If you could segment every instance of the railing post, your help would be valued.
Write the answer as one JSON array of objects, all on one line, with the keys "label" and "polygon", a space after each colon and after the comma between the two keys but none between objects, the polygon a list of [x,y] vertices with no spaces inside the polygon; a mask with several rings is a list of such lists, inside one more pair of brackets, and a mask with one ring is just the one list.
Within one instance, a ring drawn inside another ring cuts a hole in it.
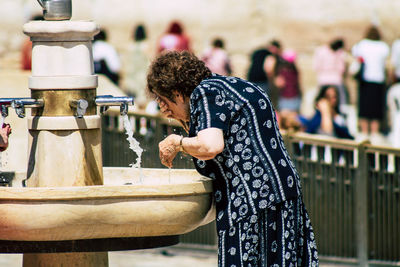
[{"label": "railing post", "polygon": [[356,230],[356,235],[357,255],[359,266],[369,266],[368,261],[368,182],[368,165],[366,151],[366,146],[367,142],[361,142],[358,147],[358,167],[356,173],[356,181],[355,192],[355,213],[356,217],[355,219],[356,225],[354,226]]},{"label": "railing post", "polygon": [[286,132],[281,132],[282,138],[285,145],[285,147],[289,154],[292,160],[294,161],[293,147],[291,141],[291,132],[285,131]]}]

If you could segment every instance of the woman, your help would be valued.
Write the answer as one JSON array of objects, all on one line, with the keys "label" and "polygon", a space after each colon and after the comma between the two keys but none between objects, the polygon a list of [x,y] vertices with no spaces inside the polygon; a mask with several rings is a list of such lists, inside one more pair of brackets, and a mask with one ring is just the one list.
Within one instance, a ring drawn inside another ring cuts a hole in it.
[{"label": "woman", "polygon": [[167,31],[161,38],[158,43],[157,51],[160,53],[163,51],[183,51],[185,50],[190,51],[190,40],[188,36],[184,33],[184,31],[183,27],[180,22],[176,21],[173,21],[170,25]]},{"label": "woman", "polygon": [[300,117],[300,120],[304,127],[306,132],[315,134],[319,134],[333,136],[338,138],[342,138],[353,139],[347,128],[345,118],[340,114],[339,109],[339,99],[338,87],[334,85],[327,85],[322,87],[315,101],[315,105],[316,109],[315,115],[309,120]]},{"label": "woman", "polygon": [[198,171],[203,175],[214,179],[214,191],[217,213],[217,230],[219,241],[219,266],[281,266],[285,265],[318,266],[316,245],[309,217],[302,201],[299,176],[284,146],[277,124],[272,106],[265,92],[258,87],[242,79],[212,74],[202,61],[189,52],[171,52],[160,55],[152,64],[147,77],[149,91],[154,94],[160,105],[160,109],[166,116],[182,121],[188,131],[189,137],[172,134],[159,143],[161,162],[168,167],[172,167],[172,161],[180,150],[194,156],[194,163]]},{"label": "woman", "polygon": [[349,100],[348,93],[345,87],[344,81],[346,70],[346,60],[347,56],[343,39],[339,38],[332,41],[329,45],[325,45],[317,48],[314,54],[313,59],[313,68],[316,72],[317,80],[319,88],[328,85],[334,85],[338,87],[339,93],[339,104],[342,105],[348,104]]},{"label": "woman", "polygon": [[282,53],[282,60],[278,61],[275,67],[276,76],[274,80],[275,85],[279,90],[278,108],[279,112],[286,111],[290,111],[299,112],[301,104],[301,94],[299,78],[299,72],[296,66],[295,59],[296,61],[296,52],[292,50],[287,50]]},{"label": "woman", "polygon": [[0,152],[1,152],[7,149],[9,142],[8,143],[8,138],[11,133],[11,128],[9,124],[3,124],[2,128],[0,128]]},{"label": "woman", "polygon": [[362,136],[363,137],[371,136],[371,142],[380,138],[380,121],[382,121],[384,117],[385,103],[386,69],[386,60],[389,55],[389,47],[385,42],[381,41],[381,36],[379,30],[375,26],[371,26],[368,30],[365,38],[355,45],[352,49],[352,53],[355,58],[361,58],[364,63],[364,67],[362,75],[362,79],[359,83],[359,99],[358,103],[359,109],[359,120]]},{"label": "woman", "polygon": [[215,73],[222,75],[230,75],[232,72],[231,64],[230,63],[230,59],[225,49],[224,43],[222,39],[216,38],[212,43],[212,47],[207,48],[203,53],[201,59],[212,72]]}]

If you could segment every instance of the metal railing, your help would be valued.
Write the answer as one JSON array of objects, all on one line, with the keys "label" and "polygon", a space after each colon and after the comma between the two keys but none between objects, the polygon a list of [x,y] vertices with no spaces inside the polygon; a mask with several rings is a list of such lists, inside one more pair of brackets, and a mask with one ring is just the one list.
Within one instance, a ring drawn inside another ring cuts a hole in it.
[{"label": "metal railing", "polygon": [[389,261],[393,260],[400,261],[400,168],[400,151],[380,147],[366,146],[365,150],[366,156],[366,169],[368,180],[367,185],[368,215],[368,258]]},{"label": "metal railing", "polygon": [[[283,135],[288,150],[301,175],[304,201],[309,212],[316,235],[319,253],[322,259],[363,266],[374,265],[400,265],[400,149],[373,146],[367,143],[300,133]],[[135,136],[145,150],[143,154],[143,167],[162,167],[158,157],[158,142],[171,133],[183,134],[179,125],[159,117],[136,113],[129,115],[135,130]],[[127,166],[134,161],[133,152],[129,150],[124,131],[121,125],[122,121],[117,113],[103,118],[103,156],[104,166]],[[199,244],[216,248],[217,240],[214,222],[181,237],[181,242]],[[194,168],[193,163],[190,157],[182,157],[173,162],[176,168]],[[146,125],[146,130],[141,129]]]},{"label": "metal railing", "polygon": [[302,179],[304,199],[311,218],[316,235],[319,253],[323,258],[332,259],[338,262],[357,263],[361,266],[376,265],[399,265],[400,257],[400,247],[398,243],[400,239],[400,198],[400,149],[373,146],[365,142],[358,142],[299,133],[285,135],[284,136],[287,147],[296,165]]}]

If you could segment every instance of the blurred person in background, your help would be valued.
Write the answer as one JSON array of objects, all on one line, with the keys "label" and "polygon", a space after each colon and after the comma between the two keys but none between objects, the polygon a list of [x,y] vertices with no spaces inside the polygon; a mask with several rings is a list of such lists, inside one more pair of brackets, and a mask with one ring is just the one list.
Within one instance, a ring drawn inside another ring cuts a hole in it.
[{"label": "blurred person in background", "polygon": [[[32,52],[32,42],[30,39],[30,37],[26,37],[22,45],[21,50],[21,69],[24,70],[31,70]],[[41,15],[36,15],[32,17],[32,20],[36,21],[43,20],[43,15],[39,14]]]},{"label": "blurred person in background", "polygon": [[314,234],[308,213],[303,202],[299,175],[286,150],[276,122],[274,110],[265,91],[252,83],[239,78],[222,76],[211,72],[200,59],[188,52],[174,52],[162,53],[151,65],[147,77],[149,91],[158,101],[163,114],[182,122],[186,127],[189,137],[172,134],[159,143],[160,159],[163,165],[171,168],[174,159],[180,151],[190,154],[199,173],[214,180],[214,193],[216,204],[216,222],[218,238],[218,266],[250,266],[254,267],[279,266],[318,266],[318,253]]},{"label": "blurred person in background", "polygon": [[278,103],[277,110],[280,112],[286,110],[295,112],[299,112],[301,103],[301,95],[299,77],[299,73],[295,61],[297,56],[295,50],[287,50],[282,53],[282,60],[277,61],[275,68],[275,76],[274,83],[276,87],[279,91]]},{"label": "blurred person in background", "polygon": [[299,132],[304,132],[305,130],[304,126],[301,122],[300,116],[299,113],[288,110],[284,110],[280,111],[277,117],[277,119],[279,126],[280,130],[282,130],[286,131],[290,133]]},{"label": "blurred person in background", "polygon": [[249,81],[255,84],[263,89],[263,90],[269,94],[268,87],[268,78],[264,68],[264,62],[267,56],[271,55],[271,52],[269,51],[267,46],[254,50],[252,53],[250,61],[250,66],[248,70],[247,77],[248,81]]},{"label": "blurred person in background", "polygon": [[112,45],[107,42],[107,33],[105,29],[101,29],[100,31],[94,38],[92,49],[93,52],[94,68],[95,73],[99,74],[103,74],[109,78],[113,83],[117,85],[119,84],[120,76],[121,64],[119,56],[116,50]]},{"label": "blurred person in background", "polygon": [[135,97],[135,105],[141,109],[145,109],[147,104],[146,89],[146,77],[147,69],[150,63],[150,55],[145,26],[143,24],[139,24],[134,29],[132,37],[133,41],[129,46],[125,64],[125,73],[123,81],[123,87],[127,94],[131,96]]},{"label": "blurred person in background", "polygon": [[389,137],[390,143],[393,147],[400,148],[400,83],[394,83],[389,89],[387,95],[387,105],[389,114],[390,132]]},{"label": "blurred person in background", "polygon": [[157,52],[160,53],[165,50],[170,51],[182,51],[186,50],[189,51],[191,50],[190,45],[190,40],[188,36],[184,33],[184,31],[183,27],[180,22],[176,21],[173,21],[169,26],[167,31],[166,32],[160,39],[158,43]]},{"label": "blurred person in background", "polygon": [[391,82],[392,84],[400,82],[400,37],[393,42],[391,49],[391,56],[390,60],[392,69],[391,70],[390,76]]},{"label": "blurred person in background", "polygon": [[344,78],[346,71],[347,60],[347,56],[344,47],[344,43],[343,39],[339,38],[331,41],[329,45],[324,45],[317,48],[313,56],[313,68],[316,73],[318,86],[320,88],[327,85],[335,85],[339,90],[339,106],[349,103],[349,95],[344,83]]},{"label": "blurred person in background", "polygon": [[315,100],[315,115],[311,119],[307,119],[299,115],[299,119],[303,127],[305,132],[313,134],[317,134],[326,135],[339,138],[354,139],[349,132],[344,116],[342,116],[339,110],[339,98],[338,87],[335,85],[326,85],[322,86]]},{"label": "blurred person in background", "polygon": [[218,74],[226,76],[231,76],[232,70],[230,60],[228,54],[225,49],[223,40],[219,38],[215,38],[212,43],[212,47],[207,48],[202,54],[201,59],[212,72]]},{"label": "blurred person in background", "polygon": [[282,47],[280,42],[276,40],[272,40],[268,48],[271,54],[266,57],[264,61],[264,70],[267,75],[268,79],[268,86],[269,88],[268,93],[271,101],[275,109],[279,108],[278,107],[279,92],[280,90],[276,82],[276,78],[278,74],[279,67],[284,60],[282,57]]},{"label": "blurred person in background", "polygon": [[9,144],[9,139],[8,141],[9,136],[11,133],[12,132],[11,127],[9,124],[3,124],[1,129],[0,127],[0,152],[1,152],[7,149]]},{"label": "blurred person in background", "polygon": [[358,82],[358,95],[359,99],[358,104],[359,120],[359,124],[361,132],[360,138],[365,139],[369,138],[372,143],[380,143],[384,142],[383,136],[380,133],[380,121],[384,120],[385,108],[386,72],[386,61],[389,55],[390,49],[388,45],[383,40],[382,42],[380,32],[376,26],[370,26],[364,38],[352,47],[352,56],[359,59],[363,62],[361,77]]}]

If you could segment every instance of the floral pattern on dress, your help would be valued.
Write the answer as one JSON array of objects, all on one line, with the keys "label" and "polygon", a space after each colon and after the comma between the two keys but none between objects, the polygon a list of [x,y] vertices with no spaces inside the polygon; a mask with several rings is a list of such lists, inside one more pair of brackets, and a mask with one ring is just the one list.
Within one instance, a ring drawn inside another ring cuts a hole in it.
[{"label": "floral pattern on dress", "polygon": [[[214,190],[217,214],[216,219],[219,238],[219,266],[237,267],[262,266],[298,266],[311,266],[318,265],[316,248],[312,228],[301,198],[300,178],[286,149],[276,121],[275,112],[267,95],[261,88],[239,78],[215,75],[202,81],[194,90],[190,98],[190,125],[189,136],[196,136],[199,131],[209,128],[217,128],[222,130],[224,135],[224,151],[211,160],[204,161],[194,158],[195,167],[203,175],[214,179]],[[273,264],[268,265],[274,252],[277,256]],[[307,250],[301,250],[305,245]],[[280,231],[280,227],[286,231]]]},{"label": "floral pattern on dress", "polygon": [[206,161],[194,159],[196,167],[200,173],[208,177],[212,174],[215,179],[215,191],[219,196],[216,203],[218,215],[217,221],[221,221],[220,227],[228,228],[244,218],[288,199],[298,197],[300,190],[300,183],[298,174],[284,146],[277,124],[274,110],[265,92],[257,86],[238,78],[215,75],[207,79],[203,80],[193,92],[190,99],[190,136],[195,136],[200,131],[207,128],[215,127],[223,130],[225,141],[224,151],[214,159]]},{"label": "floral pattern on dress", "polygon": [[304,207],[301,197],[296,199],[285,201],[277,206],[261,212],[259,216],[253,215],[227,230],[219,230],[218,235],[219,239],[218,254],[218,265],[222,267],[240,267],[293,266],[307,266],[314,267],[318,266],[318,254],[314,235],[308,214]]}]

